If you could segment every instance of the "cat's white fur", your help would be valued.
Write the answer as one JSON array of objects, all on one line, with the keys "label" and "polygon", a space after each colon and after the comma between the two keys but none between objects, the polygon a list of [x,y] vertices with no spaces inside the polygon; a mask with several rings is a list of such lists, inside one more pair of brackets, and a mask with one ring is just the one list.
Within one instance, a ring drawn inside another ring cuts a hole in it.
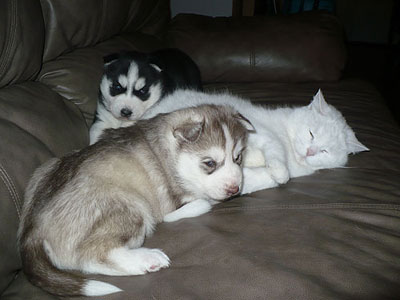
[{"label": "cat's white fur", "polygon": [[143,118],[149,118],[161,113],[166,113],[182,108],[206,104],[228,105],[233,107],[237,110],[253,124],[255,131],[249,135],[247,149],[244,156],[243,183],[242,195],[259,190],[274,187],[287,182],[290,178],[308,175],[320,169],[343,167],[347,162],[349,154],[370,150],[358,141],[353,131],[347,124],[341,113],[335,108],[326,102],[320,89],[309,105],[300,107],[284,107],[272,109],[253,104],[249,101],[227,93],[207,93],[184,90],[178,90],[147,111]]}]

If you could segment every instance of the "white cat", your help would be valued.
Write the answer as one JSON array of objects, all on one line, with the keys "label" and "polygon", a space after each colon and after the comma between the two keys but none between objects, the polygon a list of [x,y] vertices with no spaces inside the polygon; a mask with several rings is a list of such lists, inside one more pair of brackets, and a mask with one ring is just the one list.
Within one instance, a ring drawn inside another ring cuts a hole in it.
[{"label": "white cat", "polygon": [[358,141],[353,131],[347,124],[341,113],[331,105],[326,102],[320,89],[309,105],[300,107],[285,107],[273,109],[269,109],[260,105],[256,105],[247,100],[225,93],[210,94],[201,92],[178,90],[166,98],[148,111],[143,118],[149,118],[161,113],[173,111],[177,109],[204,104],[231,105],[253,124],[255,131],[249,135],[248,143],[243,162],[243,188],[241,193],[245,194],[268,188],[274,187],[287,182],[290,178],[308,175],[320,169],[343,167],[347,162],[349,154],[370,150]]}]

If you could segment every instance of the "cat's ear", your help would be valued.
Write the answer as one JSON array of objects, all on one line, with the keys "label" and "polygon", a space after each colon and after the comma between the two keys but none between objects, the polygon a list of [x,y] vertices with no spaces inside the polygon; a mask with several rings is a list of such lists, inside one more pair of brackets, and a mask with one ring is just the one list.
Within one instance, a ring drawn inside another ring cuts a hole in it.
[{"label": "cat's ear", "polygon": [[233,116],[237,119],[238,119],[241,124],[245,127],[247,131],[252,132],[256,132],[255,128],[254,127],[250,121],[245,117],[241,114],[239,113],[237,113]]},{"label": "cat's ear", "polygon": [[202,133],[204,127],[205,121],[204,119],[200,122],[191,122],[180,125],[176,128],[173,130],[173,134],[176,139],[181,143],[192,143],[198,140]]},{"label": "cat's ear", "polygon": [[319,89],[317,93],[314,96],[312,101],[309,106],[309,108],[323,115],[327,115],[330,109],[330,108],[323,95],[321,89]]},{"label": "cat's ear", "polygon": [[354,133],[352,129],[348,128],[346,131],[346,140],[347,150],[348,154],[352,153],[353,154],[360,152],[367,151],[371,150],[365,146],[360,142],[359,142]]}]

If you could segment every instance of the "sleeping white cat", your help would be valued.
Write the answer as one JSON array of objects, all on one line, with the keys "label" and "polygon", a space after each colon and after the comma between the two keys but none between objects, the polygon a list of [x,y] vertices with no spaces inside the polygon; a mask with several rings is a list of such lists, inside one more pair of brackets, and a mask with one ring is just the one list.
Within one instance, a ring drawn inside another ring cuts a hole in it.
[{"label": "sleeping white cat", "polygon": [[243,164],[243,188],[241,193],[245,194],[264,189],[274,187],[287,182],[290,178],[308,175],[320,169],[343,167],[347,162],[349,154],[370,150],[358,141],[353,131],[347,124],[341,113],[331,105],[326,102],[320,89],[309,105],[300,107],[286,107],[271,109],[253,104],[249,101],[226,93],[212,94],[194,91],[178,90],[145,113],[144,118],[150,118],[160,113],[164,113],[187,107],[203,104],[230,105],[237,110],[253,124],[255,131],[249,135],[247,149],[244,155]]}]

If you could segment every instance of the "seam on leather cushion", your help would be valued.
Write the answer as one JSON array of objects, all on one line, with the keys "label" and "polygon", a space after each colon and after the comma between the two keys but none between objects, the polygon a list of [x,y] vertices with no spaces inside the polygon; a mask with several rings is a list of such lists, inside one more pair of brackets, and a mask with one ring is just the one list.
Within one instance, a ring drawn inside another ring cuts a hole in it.
[{"label": "seam on leather cushion", "polygon": [[250,67],[253,68],[256,66],[256,59],[255,52],[253,48],[251,48],[250,53]]},{"label": "seam on leather cushion", "polygon": [[0,165],[0,176],[6,187],[14,203],[18,216],[19,220],[21,217],[21,210],[20,212],[21,207],[21,203],[20,198],[17,192],[12,180],[2,165]]},{"label": "seam on leather cushion", "polygon": [[[102,33],[104,29],[106,15],[107,11],[105,8],[106,6],[105,1],[107,0],[102,0],[101,2],[101,6],[102,16],[100,20],[99,30],[98,31],[98,35],[101,31]],[[101,40],[101,37],[99,37],[99,40]]]},{"label": "seam on leather cushion", "polygon": [[7,43],[6,41],[6,48],[4,52],[4,55],[1,59],[3,63],[0,66],[0,75],[6,70],[11,58],[12,58],[12,50],[14,46],[16,39],[17,17],[17,5],[18,1],[10,1],[10,6],[8,14],[10,17],[10,24],[8,33],[5,35],[9,38],[6,39],[10,41]]},{"label": "seam on leather cushion", "polygon": [[370,210],[368,209],[379,210],[400,210],[400,205],[392,204],[377,204],[355,203],[331,203],[329,204],[310,204],[288,205],[278,205],[252,206],[230,207],[216,208],[210,212],[213,213],[219,213],[233,211],[248,211],[271,210],[310,210],[317,209],[321,210],[330,209],[363,209]]}]

